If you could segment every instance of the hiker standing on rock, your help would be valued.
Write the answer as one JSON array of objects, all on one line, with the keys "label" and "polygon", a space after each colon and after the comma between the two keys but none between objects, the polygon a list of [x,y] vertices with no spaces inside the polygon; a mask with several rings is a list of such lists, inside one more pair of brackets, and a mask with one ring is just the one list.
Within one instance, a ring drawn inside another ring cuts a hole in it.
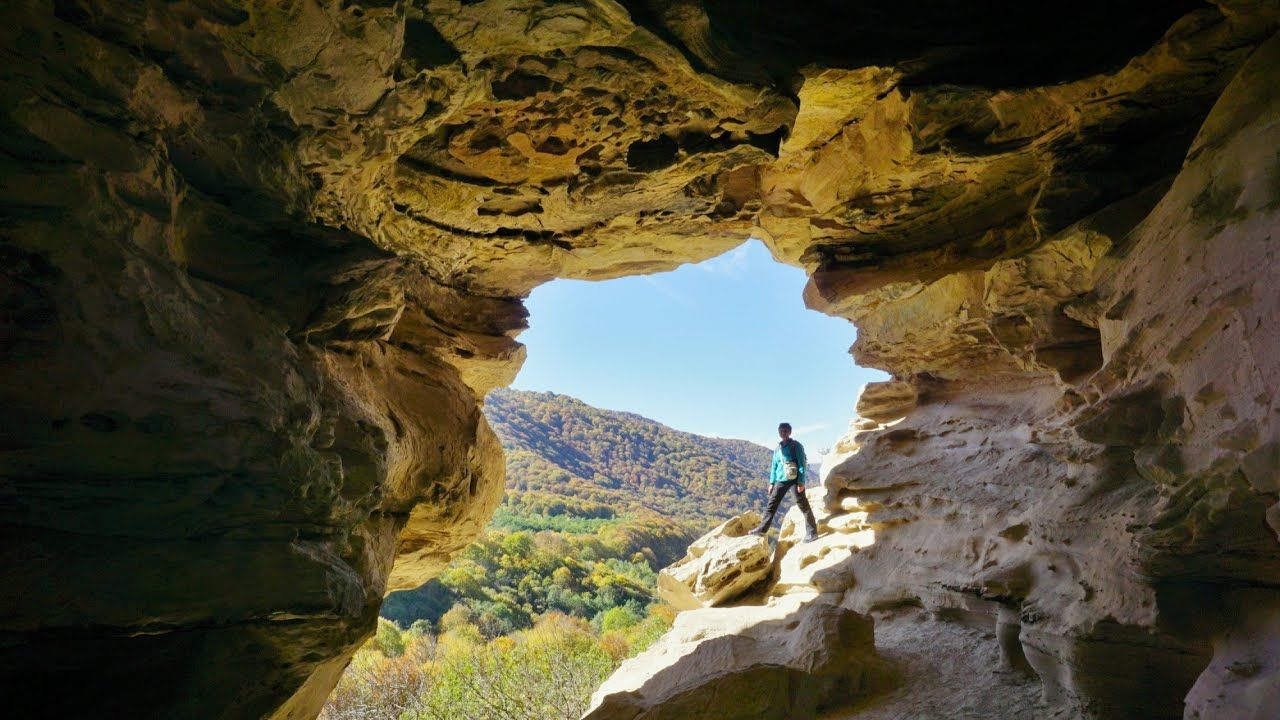
[{"label": "hiker standing on rock", "polygon": [[769,481],[769,494],[766,508],[762,522],[748,533],[755,535],[766,535],[769,531],[778,508],[788,491],[794,488],[796,504],[804,515],[806,526],[805,543],[817,539],[816,521],[805,493],[805,479],[807,472],[807,459],[802,444],[790,437],[792,429],[790,424],[784,422],[779,425],[778,430],[781,440],[773,455]]}]

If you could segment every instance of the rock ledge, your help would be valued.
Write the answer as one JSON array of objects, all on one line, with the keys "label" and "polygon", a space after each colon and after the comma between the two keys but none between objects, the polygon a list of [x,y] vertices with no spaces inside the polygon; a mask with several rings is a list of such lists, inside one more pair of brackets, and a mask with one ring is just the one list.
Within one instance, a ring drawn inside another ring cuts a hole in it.
[{"label": "rock ledge", "polygon": [[748,511],[725,522],[705,535],[690,546],[685,557],[660,572],[658,578],[659,597],[680,611],[720,605],[738,597],[770,574],[771,553],[767,539],[746,533],[761,522],[760,513]]}]

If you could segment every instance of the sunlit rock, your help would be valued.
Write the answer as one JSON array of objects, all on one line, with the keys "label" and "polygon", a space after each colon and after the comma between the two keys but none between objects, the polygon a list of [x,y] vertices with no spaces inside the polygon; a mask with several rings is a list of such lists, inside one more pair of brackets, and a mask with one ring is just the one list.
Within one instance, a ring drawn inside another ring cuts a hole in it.
[{"label": "sunlit rock", "polygon": [[922,400],[900,423],[859,434],[859,450],[828,471],[827,488],[864,506],[877,541],[849,559],[857,581],[845,598],[856,609],[907,603],[997,626],[1010,655],[1022,655],[1042,684],[1045,699],[1092,717],[1265,717],[1274,705],[1274,615],[1280,596],[1250,585],[1273,585],[1278,571],[1275,526],[1267,523],[1276,496],[1253,490],[1277,472],[1268,446],[1277,436],[1272,364],[1255,360],[1258,347],[1272,357],[1280,346],[1272,295],[1258,294],[1277,274],[1270,238],[1277,224],[1275,194],[1257,183],[1275,173],[1276,118],[1280,96],[1259,78],[1280,66],[1280,43],[1273,39],[1251,57],[1209,115],[1175,179],[1138,210],[1128,202],[1071,227],[1016,261],[1000,261],[981,273],[956,273],[865,306],[858,346],[891,361],[886,365],[919,386]]},{"label": "sunlit rock", "polygon": [[680,611],[721,605],[740,596],[769,575],[771,554],[767,537],[746,534],[761,522],[761,515],[755,511],[748,511],[723,523],[691,544],[685,557],[660,571],[658,575],[658,591],[660,598]]},{"label": "sunlit rock", "polygon": [[825,487],[817,486],[806,489],[818,524],[818,539],[805,543],[804,519],[798,508],[791,508],[784,518],[773,558],[774,567],[769,594],[845,592],[856,585],[850,560],[853,554],[875,542],[875,531],[867,525],[867,513],[857,505],[836,504],[834,508],[827,501]]},{"label": "sunlit rock", "polygon": [[875,655],[871,619],[824,600],[797,597],[777,598],[765,605],[691,610],[677,616],[674,627],[648,650],[625,662],[595,694],[584,720],[654,720],[700,718],[723,720],[794,720],[813,717],[821,709],[856,699],[885,685],[888,677],[887,665]]},{"label": "sunlit rock", "polygon": [[899,419],[908,413],[917,403],[919,391],[912,383],[900,381],[883,382],[869,383],[864,387],[859,397],[856,409],[859,416],[878,422],[887,422]]}]

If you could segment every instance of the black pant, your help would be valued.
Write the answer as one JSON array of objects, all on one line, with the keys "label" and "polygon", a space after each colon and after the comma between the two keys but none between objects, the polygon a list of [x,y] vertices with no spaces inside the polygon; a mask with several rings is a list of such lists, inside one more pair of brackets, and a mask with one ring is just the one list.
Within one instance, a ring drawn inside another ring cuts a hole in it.
[{"label": "black pant", "polygon": [[795,487],[795,503],[804,516],[806,523],[806,530],[813,535],[817,533],[816,522],[806,495],[802,489],[803,485],[798,482],[792,481],[775,483],[771,486],[763,520],[760,527],[767,529],[771,526],[775,515],[781,503],[789,490]]}]

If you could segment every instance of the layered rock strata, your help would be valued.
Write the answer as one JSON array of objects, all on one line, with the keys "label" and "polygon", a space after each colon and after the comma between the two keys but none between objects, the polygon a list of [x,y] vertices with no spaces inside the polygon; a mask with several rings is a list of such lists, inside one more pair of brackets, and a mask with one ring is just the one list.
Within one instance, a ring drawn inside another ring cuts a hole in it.
[{"label": "layered rock strata", "polygon": [[485,392],[510,381],[522,358],[523,295],[550,277],[604,278],[660,270],[715,255],[758,232],[780,258],[810,272],[809,303],[859,323],[858,360],[891,371],[894,384],[863,393],[876,428],[828,479],[830,504],[859,498],[877,543],[850,556],[849,608],[908,601],[998,619],[1055,696],[1094,713],[1216,716],[1256,711],[1271,692],[1276,539],[1275,316],[1275,69],[1276,8],[1272,2],[1000,2],[956,11],[943,2],[878,2],[793,8],[719,2],[317,2],[17,0],[2,9],[0,295],[0,568],[4,582],[0,659],[10,706],[34,715],[84,715],[80,700],[60,691],[72,673],[85,694],[130,717],[311,717],[373,622],[384,591],[425,581],[479,530],[501,494],[501,454],[478,409]]}]

